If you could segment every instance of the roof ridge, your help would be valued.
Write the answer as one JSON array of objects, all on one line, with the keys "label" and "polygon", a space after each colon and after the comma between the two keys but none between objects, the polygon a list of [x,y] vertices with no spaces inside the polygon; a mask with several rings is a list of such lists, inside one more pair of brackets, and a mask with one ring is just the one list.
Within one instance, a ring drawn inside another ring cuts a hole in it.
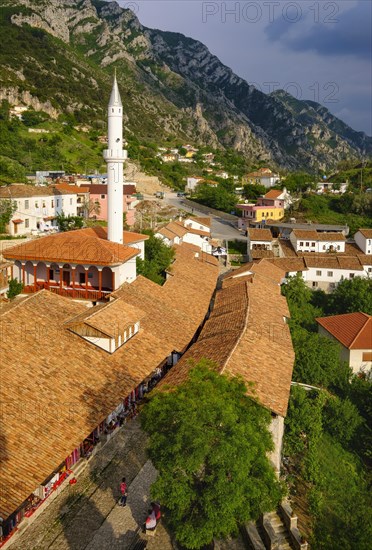
[{"label": "roof ridge", "polygon": [[248,284],[253,284],[247,281],[243,283],[245,288],[246,302],[246,311],[244,325],[241,330],[240,335],[230,352],[220,373],[222,375],[227,366],[231,358],[237,347],[241,341],[247,329],[248,325],[248,321],[250,309],[249,295],[248,288]]}]

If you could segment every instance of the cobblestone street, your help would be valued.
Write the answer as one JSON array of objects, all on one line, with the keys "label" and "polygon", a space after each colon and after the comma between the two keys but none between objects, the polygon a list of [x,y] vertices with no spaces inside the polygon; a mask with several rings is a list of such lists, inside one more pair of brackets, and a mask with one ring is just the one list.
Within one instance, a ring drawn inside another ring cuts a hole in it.
[{"label": "cobblestone street", "polygon": [[[21,532],[9,547],[13,550],[103,550],[130,549],[141,535],[141,527],[147,514],[150,498],[150,486],[156,478],[156,471],[145,455],[146,437],[140,429],[139,420],[136,419],[124,425],[105,446],[90,459],[86,467],[79,476],[76,484],[63,487],[58,495],[22,534]],[[141,536],[148,540],[147,549],[152,550],[169,550],[173,548],[169,536],[161,523],[154,537]],[[126,507],[117,506],[120,494],[119,484],[123,475],[128,479],[128,499]]]}]

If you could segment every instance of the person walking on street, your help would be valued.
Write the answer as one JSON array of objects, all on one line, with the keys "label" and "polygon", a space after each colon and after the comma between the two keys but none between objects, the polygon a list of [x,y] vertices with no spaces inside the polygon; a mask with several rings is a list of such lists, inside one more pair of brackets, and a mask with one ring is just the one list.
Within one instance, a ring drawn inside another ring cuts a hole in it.
[{"label": "person walking on street", "polygon": [[120,486],[121,497],[119,503],[120,506],[126,506],[127,496],[127,488],[126,479],[127,478],[123,477]]}]

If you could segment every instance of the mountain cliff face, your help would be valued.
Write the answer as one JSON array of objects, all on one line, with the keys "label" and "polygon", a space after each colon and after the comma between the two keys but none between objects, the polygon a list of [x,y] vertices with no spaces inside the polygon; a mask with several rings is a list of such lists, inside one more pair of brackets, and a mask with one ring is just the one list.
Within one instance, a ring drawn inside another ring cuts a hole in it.
[{"label": "mountain cliff face", "polygon": [[202,43],[179,34],[144,28],[131,11],[120,7],[117,3],[99,0],[0,0],[4,46],[0,54],[0,99],[9,98],[12,102],[21,101],[46,111],[54,117],[67,112],[79,120],[96,124],[105,124],[105,98],[108,94],[113,68],[117,66],[126,117],[126,132],[147,140],[187,139],[196,144],[234,148],[253,161],[262,160],[287,168],[314,167],[321,169],[335,165],[340,159],[372,154],[372,138],[353,130],[320,105],[310,101],[300,101],[280,90],[267,96],[236,75],[219,61]]}]

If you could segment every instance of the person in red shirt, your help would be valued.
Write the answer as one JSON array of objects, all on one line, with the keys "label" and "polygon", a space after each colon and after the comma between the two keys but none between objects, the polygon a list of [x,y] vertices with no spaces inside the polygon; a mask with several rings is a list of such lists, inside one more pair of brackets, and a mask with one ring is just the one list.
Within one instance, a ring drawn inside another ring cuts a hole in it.
[{"label": "person in red shirt", "polygon": [[121,497],[119,503],[120,506],[126,506],[127,496],[127,488],[126,479],[127,478],[123,477],[120,486]]}]

